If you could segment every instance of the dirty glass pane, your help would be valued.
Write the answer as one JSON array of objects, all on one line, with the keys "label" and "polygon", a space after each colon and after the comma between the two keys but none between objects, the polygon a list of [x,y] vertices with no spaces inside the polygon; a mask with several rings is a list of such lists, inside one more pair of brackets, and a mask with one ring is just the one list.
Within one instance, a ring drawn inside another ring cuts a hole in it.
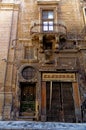
[{"label": "dirty glass pane", "polygon": [[49,19],[53,19],[53,11],[49,11],[48,13],[48,17]]},{"label": "dirty glass pane", "polygon": [[43,19],[53,19],[54,17],[53,11],[43,11],[43,15],[42,13],[43,17]]},{"label": "dirty glass pane", "polygon": [[43,31],[48,31],[48,22],[43,22]]},{"label": "dirty glass pane", "polygon": [[49,23],[49,30],[52,31],[53,31],[53,22],[51,20]]},{"label": "dirty glass pane", "polygon": [[49,26],[49,31],[53,31],[53,26]]},{"label": "dirty glass pane", "polygon": [[48,17],[48,12],[47,11],[43,11],[43,19],[47,19]]}]

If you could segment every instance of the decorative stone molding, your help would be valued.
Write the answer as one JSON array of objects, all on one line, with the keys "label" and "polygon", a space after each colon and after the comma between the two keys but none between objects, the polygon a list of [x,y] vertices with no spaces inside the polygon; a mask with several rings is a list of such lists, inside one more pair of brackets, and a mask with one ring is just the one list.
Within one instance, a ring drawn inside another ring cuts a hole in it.
[{"label": "decorative stone molding", "polygon": [[20,0],[0,0],[0,2],[5,3],[20,3],[22,1]]},{"label": "decorative stone molding", "polygon": [[0,9],[5,10],[14,10],[12,9],[16,10],[19,10],[19,4],[9,3],[0,3]]},{"label": "decorative stone molding", "polygon": [[28,80],[23,77],[22,74],[23,69],[27,67],[31,67],[35,69],[35,72],[36,70],[37,72],[36,68],[35,68],[31,65],[27,64],[25,64],[21,66],[18,71],[18,81],[21,82],[37,82],[37,81],[36,71],[35,73],[35,75],[32,79]]},{"label": "decorative stone molding", "polygon": [[48,4],[52,4],[50,5],[55,4],[59,4],[57,3],[61,1],[59,0],[37,0],[37,4],[45,4],[43,5]]},{"label": "decorative stone molding", "polygon": [[56,40],[55,49],[58,49],[59,47],[59,35],[56,35],[55,38]]}]

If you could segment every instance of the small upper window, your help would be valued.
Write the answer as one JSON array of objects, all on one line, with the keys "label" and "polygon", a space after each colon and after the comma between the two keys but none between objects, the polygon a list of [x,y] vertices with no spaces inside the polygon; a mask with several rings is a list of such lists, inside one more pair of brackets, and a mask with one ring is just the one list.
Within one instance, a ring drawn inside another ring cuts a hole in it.
[{"label": "small upper window", "polygon": [[49,11],[42,11],[42,21],[43,29],[42,27],[43,31],[53,31],[53,27],[54,19],[54,12],[51,10],[47,10]]},{"label": "small upper window", "polygon": [[33,47],[25,47],[24,58],[27,59],[33,59],[34,57],[34,52]]}]

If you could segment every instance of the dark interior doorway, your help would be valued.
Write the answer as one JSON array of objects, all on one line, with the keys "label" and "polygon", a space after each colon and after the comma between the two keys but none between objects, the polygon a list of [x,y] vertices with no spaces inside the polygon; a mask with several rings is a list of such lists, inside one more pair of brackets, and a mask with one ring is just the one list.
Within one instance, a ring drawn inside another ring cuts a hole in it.
[{"label": "dark interior doorway", "polygon": [[61,122],[59,121],[64,122],[75,122],[75,110],[74,106],[73,93],[72,83],[68,82],[62,82],[64,83],[58,82],[46,82],[46,115],[47,121],[54,121]]}]

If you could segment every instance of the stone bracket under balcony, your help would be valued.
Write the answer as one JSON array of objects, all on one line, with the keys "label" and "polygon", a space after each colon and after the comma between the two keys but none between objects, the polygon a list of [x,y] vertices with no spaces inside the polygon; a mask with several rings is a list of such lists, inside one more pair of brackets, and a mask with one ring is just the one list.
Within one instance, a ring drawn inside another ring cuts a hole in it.
[{"label": "stone bracket under balcony", "polygon": [[[39,44],[40,48],[40,52],[43,52],[44,50],[44,43],[46,46],[49,45],[49,49],[51,49],[52,48],[56,53],[56,51],[59,47],[59,42],[60,38],[62,38],[66,39],[67,33],[67,29],[65,25],[61,24],[54,24],[53,27],[53,31],[43,31],[42,29],[43,25],[41,24],[35,24],[31,27],[30,32],[32,39],[32,41],[37,41]],[[53,47],[50,47],[49,43],[53,45],[50,45]],[[45,48],[46,50],[46,47]]]}]

